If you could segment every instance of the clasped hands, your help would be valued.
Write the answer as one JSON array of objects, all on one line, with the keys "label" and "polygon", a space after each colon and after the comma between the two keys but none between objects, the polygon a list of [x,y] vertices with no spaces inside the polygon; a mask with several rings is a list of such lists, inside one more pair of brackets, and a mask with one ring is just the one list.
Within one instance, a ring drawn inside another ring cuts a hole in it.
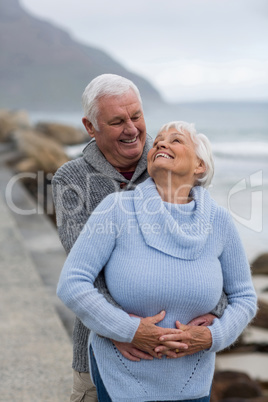
[{"label": "clasped hands", "polygon": [[160,358],[165,355],[169,358],[178,358],[183,356],[190,355],[211,347],[212,341],[211,331],[206,327],[211,324],[215,316],[211,314],[207,314],[191,321],[188,325],[184,325],[176,320],[176,328],[163,328],[155,325],[164,319],[165,315],[164,310],[162,312],[152,317],[141,318],[140,324],[131,343],[126,343],[118,342],[113,340],[114,344],[124,357],[133,361],[139,361],[142,359],[151,360],[154,358]]}]

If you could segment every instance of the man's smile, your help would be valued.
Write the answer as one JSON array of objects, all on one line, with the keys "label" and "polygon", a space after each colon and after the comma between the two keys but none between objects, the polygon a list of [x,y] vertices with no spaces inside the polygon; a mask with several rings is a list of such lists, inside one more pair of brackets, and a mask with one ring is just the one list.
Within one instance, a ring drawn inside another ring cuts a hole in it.
[{"label": "man's smile", "polygon": [[119,141],[127,144],[130,143],[133,143],[137,140],[138,136],[137,136],[132,139],[122,139]]}]

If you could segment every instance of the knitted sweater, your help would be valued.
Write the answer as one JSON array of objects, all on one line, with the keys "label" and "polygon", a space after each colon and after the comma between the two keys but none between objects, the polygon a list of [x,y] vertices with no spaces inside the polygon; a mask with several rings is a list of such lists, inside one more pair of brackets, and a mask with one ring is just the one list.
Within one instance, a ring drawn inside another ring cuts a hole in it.
[{"label": "knitted sweater", "polygon": [[[82,157],[64,164],[56,173],[52,181],[53,196],[56,212],[58,232],[61,241],[67,253],[70,251],[88,218],[100,202],[109,194],[116,192],[122,191],[121,186],[126,190],[131,190],[138,184],[148,178],[147,167],[147,154],[152,145],[152,140],[148,135],[145,146],[141,158],[130,181],[124,178],[106,159],[98,148],[94,139],[84,149]],[[72,366],[76,371],[83,372],[89,372],[87,346],[89,331],[78,318],[76,318],[73,333],[73,362]],[[110,303],[117,305],[108,292],[102,271],[94,284],[99,290],[108,299]],[[212,313],[219,317],[222,315],[224,310],[227,305],[227,300],[224,292],[219,302]]]},{"label": "knitted sweater", "polygon": [[[92,331],[91,342],[102,379],[113,401],[122,402],[189,399],[199,398],[208,395],[214,371],[215,353],[233,343],[256,313],[256,296],[252,283],[249,265],[237,231],[227,211],[217,205],[204,188],[194,186],[192,193],[194,201],[185,205],[176,205],[165,203],[161,200],[153,181],[149,178],[132,192],[111,194],[96,208],[72,249],[63,268],[58,286],[58,296]],[[166,317],[158,324],[163,327],[175,327],[176,319],[185,324],[195,317],[206,313],[214,308],[221,296],[223,287],[228,297],[228,305],[220,319],[216,319],[209,328],[212,335],[212,345],[210,349],[182,358],[132,362],[122,356],[109,339],[125,342],[131,342],[140,322],[138,317],[129,317],[128,312],[143,317],[154,315],[162,310],[166,310]],[[123,309],[119,309],[107,302],[94,286],[94,280],[105,265],[105,278],[110,294]]]}]

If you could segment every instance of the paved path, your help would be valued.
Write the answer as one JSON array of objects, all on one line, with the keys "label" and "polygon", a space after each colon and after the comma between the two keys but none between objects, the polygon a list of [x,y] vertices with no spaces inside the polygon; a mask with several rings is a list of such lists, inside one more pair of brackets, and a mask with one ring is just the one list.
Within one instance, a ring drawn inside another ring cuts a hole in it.
[{"label": "paved path", "polygon": [[72,383],[72,372],[71,368],[72,350],[70,338],[58,315],[65,318],[69,325],[72,317],[56,298],[55,291],[58,276],[65,258],[65,254],[59,241],[54,227],[44,214],[27,216],[20,215],[13,211],[15,205],[19,208],[31,209],[35,207],[35,203],[20,184],[15,182],[12,188],[13,208],[8,207],[6,197],[6,188],[12,177],[11,173],[1,161],[3,157],[0,151],[0,293],[0,401],[25,402],[68,402]]}]

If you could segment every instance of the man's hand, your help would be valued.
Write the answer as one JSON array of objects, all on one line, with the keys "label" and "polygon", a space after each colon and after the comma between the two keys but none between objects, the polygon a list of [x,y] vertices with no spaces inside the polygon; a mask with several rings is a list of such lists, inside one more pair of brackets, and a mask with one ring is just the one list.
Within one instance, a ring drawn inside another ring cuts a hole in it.
[{"label": "man's hand", "polygon": [[139,361],[142,359],[149,360],[153,360],[153,358],[151,355],[136,348],[130,343],[117,342],[117,341],[112,340],[113,343],[122,355],[126,358],[132,361]]},{"label": "man's hand", "polygon": [[214,319],[217,318],[215,315],[209,313],[204,315],[203,315],[196,318],[192,320],[187,324],[190,326],[207,326],[211,325]]},{"label": "man's hand", "polygon": [[[140,324],[134,336],[132,343],[133,346],[148,353],[152,356],[157,358],[161,358],[162,354],[155,351],[155,348],[164,343],[158,339],[165,335],[170,337],[171,334],[179,336],[183,331],[180,329],[163,328],[155,325],[156,324],[164,319],[165,315],[164,310],[162,312],[152,317],[141,318]],[[188,347],[185,343],[181,343],[180,347],[183,349]],[[170,349],[167,344],[167,342],[165,342],[165,350]],[[174,349],[174,347],[171,348]]]},{"label": "man's hand", "polygon": [[[155,350],[156,353],[160,353],[167,354],[167,358],[173,358],[176,356],[174,354],[169,356],[168,351],[169,349],[173,349],[173,353],[175,352],[177,358],[182,356],[191,355],[198,352],[202,350],[209,349],[212,344],[212,336],[210,330],[205,326],[198,326],[184,325],[177,321],[175,326],[183,331],[177,335],[172,334],[164,335],[159,338],[160,341],[166,343],[164,345],[156,347]],[[182,343],[186,344],[188,347],[186,350],[181,347]]]}]

